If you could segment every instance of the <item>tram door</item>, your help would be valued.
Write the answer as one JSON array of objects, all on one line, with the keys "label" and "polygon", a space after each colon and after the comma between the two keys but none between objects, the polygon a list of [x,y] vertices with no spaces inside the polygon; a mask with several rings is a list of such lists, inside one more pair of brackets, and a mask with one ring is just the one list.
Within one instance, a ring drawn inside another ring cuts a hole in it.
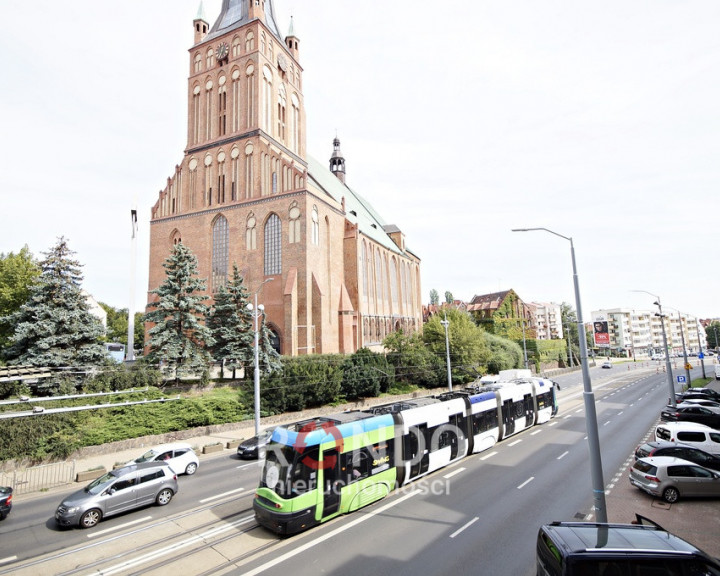
[{"label": "tram door", "polygon": [[515,432],[515,419],[514,408],[512,398],[503,402],[502,412],[503,416],[503,427],[504,429],[503,438],[509,436]]},{"label": "tram door", "polygon": [[323,461],[327,466],[323,468],[324,481],[323,485],[324,489],[323,496],[323,508],[322,517],[324,518],[336,513],[339,509],[341,490],[344,485],[339,475],[340,466],[339,462],[340,456],[337,449],[333,448],[324,452]]}]

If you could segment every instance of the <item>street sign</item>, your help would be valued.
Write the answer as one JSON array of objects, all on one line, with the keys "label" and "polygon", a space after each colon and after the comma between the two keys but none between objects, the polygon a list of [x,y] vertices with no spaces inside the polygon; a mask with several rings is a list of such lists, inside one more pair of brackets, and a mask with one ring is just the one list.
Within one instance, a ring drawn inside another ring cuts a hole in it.
[{"label": "street sign", "polygon": [[684,367],[685,367],[686,370],[690,370],[692,369],[692,365],[690,363],[686,363]]},{"label": "street sign", "polygon": [[677,381],[679,384],[687,382],[686,381],[686,376],[680,375],[677,376]]},{"label": "street sign", "polygon": [[699,359],[703,359],[705,357],[704,353],[700,352],[699,354],[698,352],[698,357]]}]

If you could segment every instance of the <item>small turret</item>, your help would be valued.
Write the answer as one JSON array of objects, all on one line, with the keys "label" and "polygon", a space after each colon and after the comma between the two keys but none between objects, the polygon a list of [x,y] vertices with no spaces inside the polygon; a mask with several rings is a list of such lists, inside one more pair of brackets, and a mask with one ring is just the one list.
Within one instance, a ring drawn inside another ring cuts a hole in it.
[{"label": "small turret", "polygon": [[285,43],[288,49],[292,55],[296,62],[299,62],[299,38],[295,34],[294,30],[293,17],[291,16],[289,29],[287,35],[285,39]]},{"label": "small turret", "polygon": [[207,21],[205,16],[203,4],[201,0],[198,10],[197,14],[193,22],[194,30],[194,41],[195,45],[199,44],[204,39],[207,34],[209,30],[209,25]]},{"label": "small turret", "polygon": [[330,161],[330,170],[341,182],[345,183],[345,160],[340,149],[340,142],[336,135],[333,141],[333,152]]}]

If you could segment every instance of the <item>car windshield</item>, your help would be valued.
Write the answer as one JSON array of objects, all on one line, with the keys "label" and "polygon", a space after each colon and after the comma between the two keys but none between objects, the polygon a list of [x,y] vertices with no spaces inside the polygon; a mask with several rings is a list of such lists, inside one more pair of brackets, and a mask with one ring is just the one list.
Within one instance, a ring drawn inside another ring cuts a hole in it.
[{"label": "car windshield", "polygon": [[98,494],[102,492],[105,488],[117,479],[117,476],[113,474],[113,471],[111,471],[93,481],[84,488],[85,492],[93,494]]},{"label": "car windshield", "polygon": [[139,463],[148,461],[152,461],[156,456],[157,452],[153,450],[150,450],[141,456],[135,459],[135,462]]}]

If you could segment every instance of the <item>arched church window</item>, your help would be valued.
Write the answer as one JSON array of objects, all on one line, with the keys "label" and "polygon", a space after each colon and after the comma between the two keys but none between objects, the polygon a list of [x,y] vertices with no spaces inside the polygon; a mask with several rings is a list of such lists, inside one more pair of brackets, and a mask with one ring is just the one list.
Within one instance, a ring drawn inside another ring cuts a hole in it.
[{"label": "arched church window", "polygon": [[277,124],[277,137],[283,141],[285,140],[286,124],[286,94],[285,85],[281,83],[278,91]]},{"label": "arched church window", "polygon": [[214,52],[212,48],[209,48],[206,55],[206,67],[209,71],[212,68],[214,59]]},{"label": "arched church window", "polygon": [[393,313],[398,313],[398,301],[397,270],[396,261],[394,257],[390,261],[390,273],[389,278],[392,308]]},{"label": "arched church window", "polygon": [[290,146],[293,151],[297,152],[299,151],[300,115],[300,107],[297,95],[294,92],[291,96],[292,110],[290,133]]},{"label": "arched church window", "polygon": [[273,79],[272,72],[268,66],[263,66],[262,101],[262,112],[263,128],[266,132],[271,133],[272,125],[272,83]]},{"label": "arched church window", "polygon": [[300,242],[301,223],[300,218],[301,212],[297,202],[293,202],[290,208],[289,213],[289,243],[296,243]]},{"label": "arched church window", "polygon": [[312,237],[311,235],[312,244],[319,245],[319,216],[317,207],[313,205],[312,212]]},{"label": "arched church window", "polygon": [[228,234],[228,221],[223,215],[219,215],[213,223],[212,232],[212,290],[215,292],[226,283],[229,257],[228,253],[229,249]]},{"label": "arched church window", "polygon": [[246,222],[246,250],[256,250],[256,226],[257,222],[255,217],[253,213],[251,212]]},{"label": "arched church window", "polygon": [[252,51],[255,49],[254,40],[254,33],[251,31],[246,34],[245,41],[245,51],[248,52]]},{"label": "arched church window", "polygon": [[236,37],[233,38],[232,43],[232,54],[233,58],[240,56],[241,52],[241,43],[240,38],[236,36]]},{"label": "arched church window", "polygon": [[200,52],[197,52],[194,57],[193,66],[193,71],[194,73],[198,73],[201,71],[202,67],[202,56]]},{"label": "arched church window", "polygon": [[264,234],[264,274],[267,276],[281,273],[282,269],[282,228],[280,218],[275,214],[271,214],[265,225]]},{"label": "arched church window", "polygon": [[255,100],[254,66],[250,65],[246,68],[247,84],[247,93],[246,97],[247,107],[247,119],[248,125],[252,126],[256,123]]}]

